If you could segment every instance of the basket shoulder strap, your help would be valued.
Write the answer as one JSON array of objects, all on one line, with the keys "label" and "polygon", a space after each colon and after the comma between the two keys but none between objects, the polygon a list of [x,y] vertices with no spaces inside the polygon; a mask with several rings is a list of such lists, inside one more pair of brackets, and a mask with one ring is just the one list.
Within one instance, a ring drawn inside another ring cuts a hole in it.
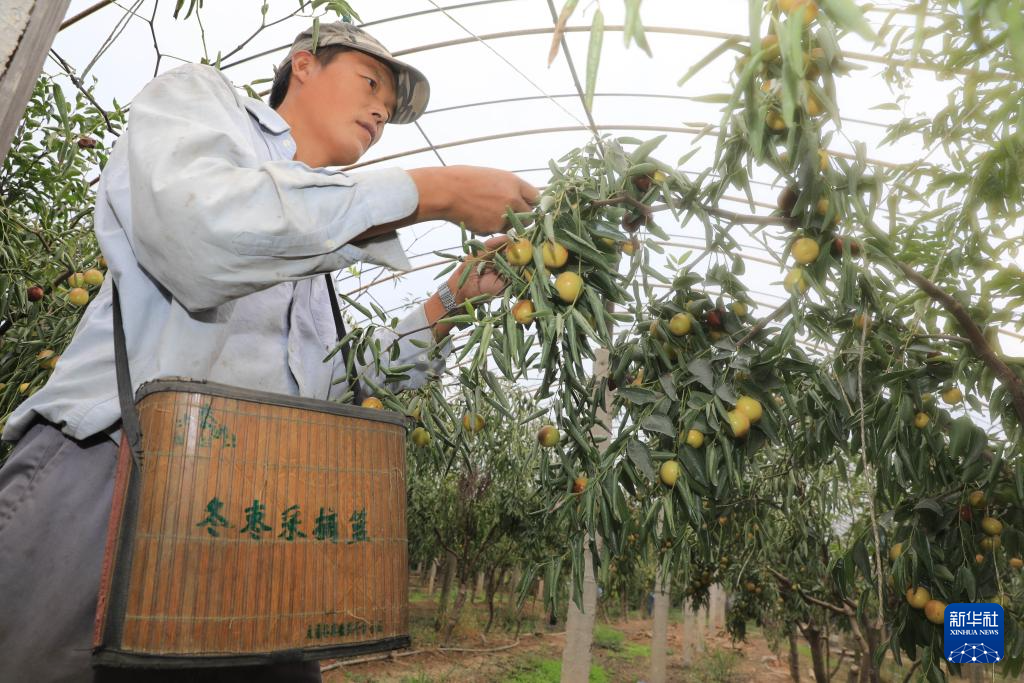
[{"label": "basket shoulder strap", "polygon": [[[325,272],[324,277],[328,291],[328,295],[335,324],[338,342],[344,340],[347,335],[346,328],[341,314],[334,283],[330,274]],[[350,355],[349,344],[347,340],[342,344],[341,351],[342,358],[344,365],[346,378],[356,400],[360,394],[360,387],[354,365],[350,376],[348,368]]]},{"label": "basket shoulder strap", "polygon": [[141,429],[139,417],[134,398],[134,393],[127,356],[122,315],[119,299],[119,292],[116,284],[111,278],[113,309],[113,327],[115,358],[115,367],[118,393],[121,410],[121,429],[126,438],[136,466],[141,470],[142,460]]}]

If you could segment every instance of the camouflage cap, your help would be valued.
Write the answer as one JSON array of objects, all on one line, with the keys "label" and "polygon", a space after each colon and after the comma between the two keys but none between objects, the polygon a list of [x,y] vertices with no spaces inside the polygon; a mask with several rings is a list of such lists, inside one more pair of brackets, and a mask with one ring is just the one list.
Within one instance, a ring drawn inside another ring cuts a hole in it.
[{"label": "camouflage cap", "polygon": [[[361,28],[345,22],[319,24],[316,48],[341,45],[366,53],[389,65],[395,75],[396,95],[396,108],[388,123],[403,124],[413,122],[424,112],[428,103],[430,91],[427,79],[420,71],[405,63],[394,58],[382,44]],[[287,56],[281,63],[277,69],[283,68],[289,64],[292,56],[297,52],[304,51],[314,52],[313,27],[296,36]]]}]

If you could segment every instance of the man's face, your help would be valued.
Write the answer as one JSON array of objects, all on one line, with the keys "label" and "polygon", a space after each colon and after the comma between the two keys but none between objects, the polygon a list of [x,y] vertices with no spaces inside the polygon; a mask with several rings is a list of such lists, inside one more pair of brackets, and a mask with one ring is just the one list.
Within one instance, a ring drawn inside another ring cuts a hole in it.
[{"label": "man's face", "polygon": [[396,102],[394,74],[386,64],[367,54],[352,50],[338,55],[325,66],[315,59],[306,59],[307,53],[299,53],[293,57],[293,73],[302,81],[296,104],[312,138],[321,149],[314,151],[317,156],[327,161],[321,165],[346,165],[354,163],[381,137],[386,122],[391,118]]}]

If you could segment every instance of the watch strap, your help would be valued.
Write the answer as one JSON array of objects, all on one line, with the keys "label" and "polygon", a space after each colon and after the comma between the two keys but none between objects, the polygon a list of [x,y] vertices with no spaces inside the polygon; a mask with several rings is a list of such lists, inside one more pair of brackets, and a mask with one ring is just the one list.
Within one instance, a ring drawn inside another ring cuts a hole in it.
[{"label": "watch strap", "polygon": [[447,282],[443,282],[438,289],[438,292],[440,300],[445,309],[446,315],[449,315],[459,307],[452,292]]}]

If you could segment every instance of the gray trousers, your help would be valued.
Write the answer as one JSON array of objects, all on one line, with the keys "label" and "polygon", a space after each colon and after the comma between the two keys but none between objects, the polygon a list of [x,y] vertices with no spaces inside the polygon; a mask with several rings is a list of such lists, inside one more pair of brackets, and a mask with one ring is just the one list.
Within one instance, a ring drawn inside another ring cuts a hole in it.
[{"label": "gray trousers", "polygon": [[0,683],[26,683],[215,682],[220,683],[321,682],[318,662],[280,664],[272,666],[168,671],[129,669],[93,669],[91,665],[92,632],[112,494],[117,447],[105,434],[80,442],[66,436],[50,424],[37,422],[21,439],[0,469]]}]

